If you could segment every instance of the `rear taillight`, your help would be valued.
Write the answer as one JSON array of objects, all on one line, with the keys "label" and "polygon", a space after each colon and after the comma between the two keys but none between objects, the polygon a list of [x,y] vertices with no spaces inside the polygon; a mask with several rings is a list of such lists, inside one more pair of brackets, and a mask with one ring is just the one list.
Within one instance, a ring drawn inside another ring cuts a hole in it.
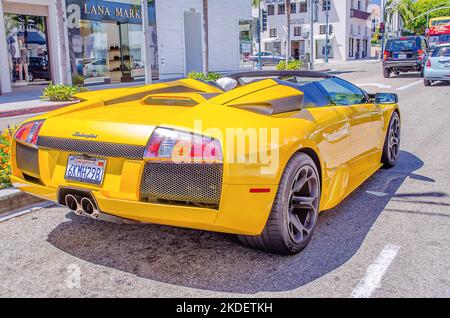
[{"label": "rear taillight", "polygon": [[386,60],[390,57],[390,52],[385,50],[383,55],[383,59]]},{"label": "rear taillight", "polygon": [[417,52],[418,55],[418,59],[420,60],[424,59],[423,58],[424,51],[421,49],[420,48]]},{"label": "rear taillight", "polygon": [[426,67],[431,67],[431,61],[429,58],[426,63]]},{"label": "rear taillight", "polygon": [[155,161],[171,161],[177,163],[208,163],[221,162],[223,158],[220,142],[216,139],[192,133],[166,128],[157,127],[154,131],[144,152],[144,159]]},{"label": "rear taillight", "polygon": [[27,144],[31,146],[36,147],[39,132],[44,122],[44,120],[38,120],[40,121],[35,121],[29,122],[24,124],[19,127],[14,135],[15,140],[19,141],[19,142]]}]

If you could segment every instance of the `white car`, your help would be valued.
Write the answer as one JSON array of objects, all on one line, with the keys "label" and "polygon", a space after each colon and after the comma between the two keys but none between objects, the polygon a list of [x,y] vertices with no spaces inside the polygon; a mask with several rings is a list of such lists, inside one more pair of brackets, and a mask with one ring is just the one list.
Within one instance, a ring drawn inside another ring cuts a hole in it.
[{"label": "white car", "polygon": [[429,86],[435,81],[450,81],[450,43],[449,43],[436,46],[432,54],[427,60],[425,65],[424,76],[424,85]]}]

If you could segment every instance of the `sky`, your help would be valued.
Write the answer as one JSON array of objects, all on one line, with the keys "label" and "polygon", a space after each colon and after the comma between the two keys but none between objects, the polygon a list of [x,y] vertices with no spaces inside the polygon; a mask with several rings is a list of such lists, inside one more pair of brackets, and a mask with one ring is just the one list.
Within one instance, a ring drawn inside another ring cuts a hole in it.
[{"label": "sky", "polygon": [[372,3],[380,5],[380,0],[372,0],[371,3]]}]

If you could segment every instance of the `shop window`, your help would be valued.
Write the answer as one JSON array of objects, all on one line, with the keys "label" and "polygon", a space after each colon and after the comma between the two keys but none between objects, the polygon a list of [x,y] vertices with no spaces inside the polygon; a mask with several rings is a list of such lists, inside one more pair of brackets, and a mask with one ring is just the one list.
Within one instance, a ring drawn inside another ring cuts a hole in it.
[{"label": "shop window", "polygon": [[[72,72],[72,76],[82,76],[85,83],[96,83],[100,84],[114,82],[126,82],[145,78],[145,68],[142,43],[143,32],[141,19],[122,17],[118,20],[113,16],[105,15],[103,20],[92,20],[87,16],[75,20],[72,15],[74,14],[73,6],[77,4],[70,0],[71,5],[68,15],[69,48]],[[153,78],[158,78],[159,74],[157,49],[156,18],[154,2],[149,2],[149,16],[150,38],[151,44],[147,51],[152,67],[151,73]],[[127,4],[122,4],[123,9],[133,9]],[[114,2],[110,2],[109,6],[113,6]]]},{"label": "shop window", "polygon": [[326,25],[320,25],[319,28],[319,33],[322,34],[326,34]]},{"label": "shop window", "polygon": [[8,13],[4,15],[7,45],[8,61],[10,71],[10,75],[13,86],[18,85],[26,85],[31,82],[47,82],[51,80],[50,63],[48,53],[46,22],[46,18],[41,16],[20,15]]}]

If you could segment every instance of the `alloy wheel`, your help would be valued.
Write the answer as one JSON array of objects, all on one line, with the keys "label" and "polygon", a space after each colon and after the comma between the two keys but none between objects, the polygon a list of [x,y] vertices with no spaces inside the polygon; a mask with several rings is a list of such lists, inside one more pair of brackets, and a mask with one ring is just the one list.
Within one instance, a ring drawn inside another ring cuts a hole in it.
[{"label": "alloy wheel", "polygon": [[388,150],[389,158],[391,162],[395,162],[397,158],[399,152],[400,144],[400,124],[398,116],[395,116],[392,120],[392,121],[389,133],[389,139]]},{"label": "alloy wheel", "polygon": [[316,173],[313,168],[308,165],[305,165],[300,168],[295,177],[290,190],[289,199],[287,218],[288,226],[288,230],[290,237],[295,243],[299,244],[305,241],[312,233],[317,219],[319,200],[320,196],[319,191],[319,181]]}]

